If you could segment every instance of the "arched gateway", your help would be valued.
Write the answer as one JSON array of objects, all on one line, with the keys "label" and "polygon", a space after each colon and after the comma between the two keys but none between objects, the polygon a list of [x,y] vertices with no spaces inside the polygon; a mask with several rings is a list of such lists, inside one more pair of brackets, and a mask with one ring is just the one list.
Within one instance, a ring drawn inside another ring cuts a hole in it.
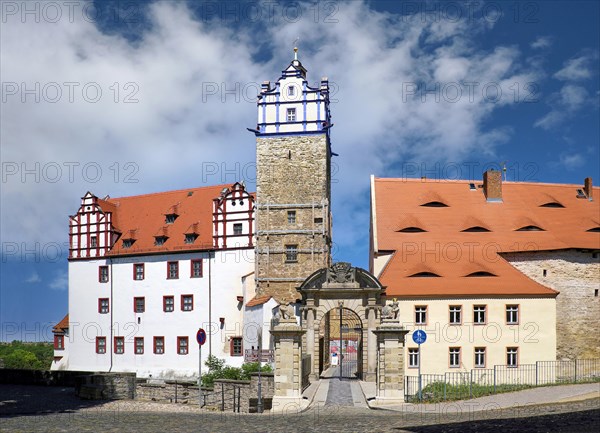
[{"label": "arched gateway", "polygon": [[375,381],[377,362],[377,337],[373,332],[379,324],[380,313],[383,306],[381,297],[385,289],[375,277],[364,269],[353,267],[348,263],[340,262],[314,272],[296,289],[302,294],[301,319],[301,327],[304,332],[302,339],[302,352],[310,357],[310,381],[316,380],[322,372],[331,366],[340,377],[359,378],[366,381]]}]

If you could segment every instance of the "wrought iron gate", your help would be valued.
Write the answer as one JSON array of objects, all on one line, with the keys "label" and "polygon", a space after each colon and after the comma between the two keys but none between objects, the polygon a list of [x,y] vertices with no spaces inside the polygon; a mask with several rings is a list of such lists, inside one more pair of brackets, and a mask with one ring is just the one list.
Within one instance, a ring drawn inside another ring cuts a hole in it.
[{"label": "wrought iron gate", "polygon": [[330,321],[332,328],[337,328],[338,332],[335,333],[338,340],[337,344],[338,350],[338,374],[339,378],[362,378],[362,324],[360,318],[351,310],[341,307],[337,310],[339,322],[335,324]]}]

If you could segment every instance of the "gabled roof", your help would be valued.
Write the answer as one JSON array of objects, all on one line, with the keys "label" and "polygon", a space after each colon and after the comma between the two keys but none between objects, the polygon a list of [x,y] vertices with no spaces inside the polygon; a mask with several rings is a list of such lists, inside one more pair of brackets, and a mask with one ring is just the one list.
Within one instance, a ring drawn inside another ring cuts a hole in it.
[{"label": "gabled roof", "polygon": [[69,327],[69,316],[67,313],[61,321],[52,328],[53,333],[61,333],[66,331]]},{"label": "gabled roof", "polygon": [[[568,249],[600,249],[600,233],[585,231],[597,226],[600,213],[600,188],[593,188],[594,201],[577,197],[578,185],[502,182],[502,202],[488,203],[482,189],[470,190],[469,185],[472,181],[374,178],[372,186],[374,208],[372,212],[375,255],[396,252],[379,276],[388,296],[402,297],[465,296],[556,296],[557,292],[535,282],[520,272],[503,258],[502,254],[511,252]],[[409,223],[426,231],[405,233],[397,230]],[[437,274],[443,278],[411,277],[416,270]],[[448,207],[434,207],[422,206],[424,201],[432,199],[445,203]],[[565,208],[541,206],[549,201],[560,203]],[[517,230],[528,226],[539,226],[543,231]],[[462,231],[470,227],[482,227],[491,231]],[[496,276],[481,276],[484,271]]]}]

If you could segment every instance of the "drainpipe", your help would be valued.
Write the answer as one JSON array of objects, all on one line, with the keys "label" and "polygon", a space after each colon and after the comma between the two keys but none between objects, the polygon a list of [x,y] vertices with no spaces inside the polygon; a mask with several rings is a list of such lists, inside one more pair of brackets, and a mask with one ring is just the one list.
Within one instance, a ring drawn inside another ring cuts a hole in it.
[{"label": "drainpipe", "polygon": [[110,344],[107,345],[107,347],[110,347],[110,366],[108,372],[111,372],[113,367],[113,356],[114,350],[113,343],[114,345],[113,328],[113,312],[114,308],[113,297],[113,262],[111,257],[108,258],[109,263],[110,275],[110,299],[109,303],[110,321],[109,336],[110,340]]},{"label": "drainpipe", "polygon": [[208,322],[209,320],[210,331],[208,335],[209,345],[209,357],[212,356],[212,280],[211,265],[212,259],[211,254],[214,253],[214,250],[209,250],[208,267],[209,273],[208,278],[209,306],[209,315]]}]

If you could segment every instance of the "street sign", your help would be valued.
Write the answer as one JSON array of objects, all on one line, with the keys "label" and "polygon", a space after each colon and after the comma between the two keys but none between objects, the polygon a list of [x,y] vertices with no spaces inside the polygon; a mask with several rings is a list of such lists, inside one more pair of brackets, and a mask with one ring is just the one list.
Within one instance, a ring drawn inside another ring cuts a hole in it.
[{"label": "street sign", "polygon": [[417,330],[412,334],[412,338],[415,343],[419,345],[425,343],[427,338],[425,331],[421,330]]},{"label": "street sign", "polygon": [[206,341],[206,333],[204,329],[200,328],[197,332],[196,337],[197,341],[200,346],[204,345]]}]

